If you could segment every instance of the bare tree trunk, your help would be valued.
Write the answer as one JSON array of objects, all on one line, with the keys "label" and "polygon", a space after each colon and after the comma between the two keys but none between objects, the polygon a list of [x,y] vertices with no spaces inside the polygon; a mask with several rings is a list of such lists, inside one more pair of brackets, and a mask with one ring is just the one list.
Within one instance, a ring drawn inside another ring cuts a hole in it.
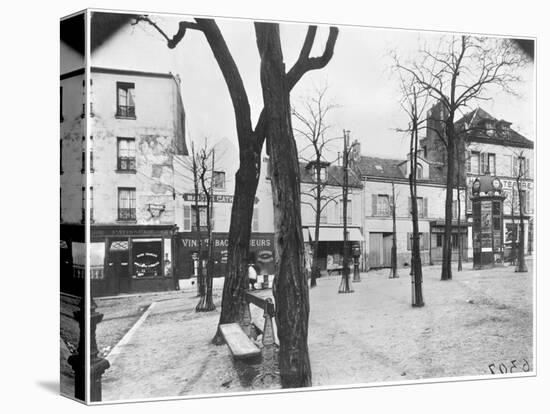
[{"label": "bare tree trunk", "polygon": [[272,23],[255,23],[258,47],[261,58],[261,79],[263,98],[268,120],[266,132],[272,161],[272,185],[275,223],[275,250],[277,263],[273,291],[276,304],[276,318],[280,343],[279,364],[282,388],[290,388],[311,386],[311,372],[307,340],[308,334],[309,301],[307,281],[305,270],[304,252],[300,208],[300,181],[298,156],[291,125],[289,90],[286,84],[285,72],[279,34],[279,25]]},{"label": "bare tree trunk", "polygon": [[392,238],[391,259],[391,263],[390,278],[398,278],[399,276],[397,273],[397,257],[396,234],[396,209],[395,190],[394,183],[392,180]]},{"label": "bare tree trunk", "polygon": [[[528,270],[525,261],[525,237],[524,214],[524,202],[522,192],[520,189],[520,182],[521,172],[516,179],[518,191],[519,211],[520,215],[519,228],[519,243],[517,255],[517,265],[515,271],[518,272],[527,272]],[[519,167],[521,171],[521,164]]]},{"label": "bare tree trunk", "polygon": [[206,295],[204,311],[214,311],[216,308],[213,302],[213,272],[214,268],[213,247],[212,221],[213,199],[213,187],[215,163],[215,151],[212,149],[212,160],[211,175],[210,188],[208,192],[204,189],[207,196],[207,222],[208,244],[208,256],[206,278]]},{"label": "bare tree trunk", "polygon": [[312,257],[311,276],[310,287],[316,287],[316,279],[320,276],[319,255],[319,234],[321,210],[321,192],[320,173],[319,162],[321,161],[319,153],[316,158],[317,165],[316,170],[316,201],[315,222],[314,239]]},{"label": "bare tree trunk", "polygon": [[414,116],[413,123],[413,128],[411,134],[411,172],[409,176],[409,181],[411,197],[411,210],[413,231],[412,252],[412,269],[414,281],[414,301],[411,306],[420,307],[424,306],[422,290],[422,283],[423,279],[421,258],[420,253],[419,238],[418,217],[417,194],[417,162],[418,140],[418,129],[416,111],[416,97],[415,95],[413,112]]},{"label": "bare tree trunk", "polygon": [[[460,165],[460,161],[461,160],[457,159],[457,181],[456,185],[457,193],[457,211],[458,215],[457,219],[458,239],[458,260],[457,271],[462,271],[462,243],[461,220],[461,216],[460,193],[461,174]],[[458,156],[459,151],[457,151],[457,158]]]},{"label": "bare tree trunk", "polygon": [[[218,325],[236,322],[239,320],[244,295],[247,285],[247,268],[249,252],[249,246],[254,203],[259,177],[259,172],[261,148],[251,144],[240,147],[240,166],[235,176],[235,188],[232,208],[229,234],[228,259],[222,297],[222,308]],[[212,342],[218,344],[223,343],[223,338],[218,328]],[[242,140],[248,142],[252,140]]]},{"label": "bare tree trunk", "polygon": [[355,292],[351,286],[351,283],[349,275],[349,257],[348,240],[347,217],[348,191],[349,191],[348,183],[349,165],[349,154],[348,149],[349,131],[344,131],[344,140],[343,163],[343,167],[344,171],[342,193],[343,191],[343,207],[342,211],[343,217],[343,261],[342,278],[338,293],[350,293]]},{"label": "bare tree trunk", "polygon": [[452,280],[452,275],[451,261],[452,259],[452,247],[451,243],[452,233],[452,207],[454,187],[455,152],[454,131],[453,119],[450,115],[446,122],[447,142],[447,167],[446,188],[445,211],[445,225],[443,241],[443,250],[442,267],[441,280]]}]

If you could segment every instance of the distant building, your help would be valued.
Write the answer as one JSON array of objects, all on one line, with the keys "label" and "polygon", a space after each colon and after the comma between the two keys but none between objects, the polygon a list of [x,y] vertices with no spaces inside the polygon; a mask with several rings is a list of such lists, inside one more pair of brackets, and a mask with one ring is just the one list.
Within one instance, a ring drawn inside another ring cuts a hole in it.
[{"label": "distant building", "polygon": [[[397,260],[399,266],[410,266],[411,262],[412,231],[411,208],[411,201],[408,178],[410,169],[409,159],[392,159],[364,156],[360,156],[355,165],[361,176],[363,187],[364,210],[363,215],[363,235],[365,243],[364,253],[368,256],[368,268],[391,267],[391,251],[393,238],[392,199],[392,182],[395,192]],[[419,217],[420,245],[422,264],[439,263],[442,259],[442,247],[444,228],[446,190],[441,165],[437,163],[431,163],[419,156],[417,176],[417,202]],[[464,194],[461,190],[461,211],[462,223],[459,233],[458,220],[458,204],[455,193],[453,202],[452,255],[453,259],[457,259],[460,233],[462,238],[463,256],[466,257],[467,247],[467,225],[464,214]]]},{"label": "distant building", "polygon": [[[191,155],[175,157],[174,169],[175,177],[176,209],[176,224],[179,229],[175,239],[177,244],[176,272],[178,278],[188,278],[196,275],[198,267],[198,251],[197,234],[199,230],[203,241],[203,260],[206,260],[207,241],[206,216],[206,202],[201,189],[198,206],[199,212],[199,229],[196,226],[196,211],[193,176],[191,167]],[[238,148],[227,139],[223,138],[209,143],[208,149],[214,151],[213,200],[212,218],[214,247],[214,277],[222,277],[226,275],[228,241],[235,184],[235,177],[239,164]],[[267,158],[262,167],[257,190],[252,222],[249,260],[257,265],[261,274],[274,274],[273,208],[271,194],[271,187],[267,170]]]},{"label": "distant building", "polygon": [[[526,176],[519,182],[524,201],[525,235],[525,247],[527,254],[533,250],[534,185],[534,143],[510,127],[511,122],[493,117],[480,107],[465,115],[455,123],[455,129],[461,133],[458,145],[462,176],[461,180],[467,185],[468,193],[466,208],[468,222],[472,220],[470,199],[471,193],[471,185],[477,176],[482,175],[487,171],[501,179],[507,198],[504,203],[504,227],[502,232],[505,243],[505,257],[510,255],[512,240],[519,241],[519,217],[518,194],[516,179],[520,165]],[[443,133],[442,122],[446,115],[442,104],[438,103],[431,108],[427,115],[428,128],[425,139],[421,140],[423,155],[428,161],[442,163],[445,176],[446,165],[445,148],[437,132]],[[469,239],[471,244],[472,236],[470,227]],[[469,249],[469,258],[474,253]]]},{"label": "distant building", "polygon": [[[325,163],[318,165],[313,162],[308,163],[300,163],[301,197],[301,212],[305,247],[310,249],[315,239],[316,185],[316,170],[320,169],[322,185],[322,205],[327,206],[321,209],[319,232],[319,265],[322,270],[340,269],[342,264],[344,241],[343,226],[344,222],[343,209],[343,185],[344,170],[342,166]],[[363,239],[361,231],[362,200],[361,193],[362,186],[360,178],[350,168],[348,190],[347,221],[349,249],[353,243],[362,244]]]}]

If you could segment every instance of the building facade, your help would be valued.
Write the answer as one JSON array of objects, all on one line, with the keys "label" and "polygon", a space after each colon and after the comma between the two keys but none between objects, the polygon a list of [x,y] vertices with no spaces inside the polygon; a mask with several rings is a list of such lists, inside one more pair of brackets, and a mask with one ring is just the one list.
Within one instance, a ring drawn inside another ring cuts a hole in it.
[{"label": "building facade", "polygon": [[[322,183],[318,251],[320,269],[329,271],[340,269],[342,265],[344,246],[343,184],[344,168],[338,165],[333,166],[328,163],[324,163],[318,166],[314,162],[300,164],[301,196],[301,211],[304,240],[307,252],[311,253],[311,249],[315,239],[316,203],[316,168],[320,169]],[[349,247],[354,244],[362,245],[363,240],[361,230],[361,213],[362,209],[361,200],[361,182],[354,170],[350,169],[348,183],[347,223]]]},{"label": "building facade", "polygon": [[[486,173],[500,178],[503,185],[503,192],[506,196],[504,203],[504,215],[503,232],[506,259],[512,255],[512,243],[519,244],[519,227],[520,215],[518,202],[520,192],[522,197],[525,228],[524,243],[526,253],[530,254],[534,249],[533,243],[534,201],[535,188],[534,177],[534,143],[513,129],[511,122],[493,117],[480,107],[465,115],[455,123],[455,129],[460,133],[458,158],[460,162],[463,181],[468,189],[466,208],[467,220],[472,223],[471,185],[475,178]],[[441,130],[441,121],[446,116],[441,104],[435,104],[427,114],[427,121],[430,126],[425,139],[421,141],[424,157],[433,162],[447,163],[444,157],[445,149],[435,130]],[[472,235],[470,226],[469,245],[472,246]],[[468,252],[468,257],[474,256],[471,247]]]},{"label": "building facade", "polygon": [[[208,235],[206,227],[206,201],[202,190],[199,191],[199,230],[196,226],[196,208],[191,156],[177,156],[174,163],[176,202],[176,215],[175,220],[178,230],[175,243],[177,252],[176,267],[177,278],[182,279],[196,276],[198,267],[198,236],[202,240],[203,248],[202,260],[206,260],[206,253],[208,242]],[[213,170],[212,169],[212,157],[208,158],[207,186],[212,179],[213,203],[211,215],[213,242],[214,277],[224,277],[226,272],[228,240],[235,183],[234,178],[238,168],[239,160],[238,148],[225,137],[205,145],[206,149],[214,155]],[[250,246],[250,262],[256,264],[261,274],[274,274],[273,208],[271,194],[271,187],[269,179],[267,158],[264,158],[257,190],[252,222]],[[196,146],[204,148],[204,144]]]},{"label": "building facade", "polygon": [[[362,156],[358,159],[356,167],[361,175],[363,184],[362,198],[364,207],[363,222],[364,254],[367,258],[368,269],[391,267],[391,251],[393,240],[393,218],[392,209],[395,204],[395,218],[397,254],[398,266],[411,266],[412,232],[411,201],[408,176],[410,169],[409,159],[404,160]],[[419,156],[418,160],[417,187],[418,223],[419,224],[421,259],[423,264],[433,264],[441,261],[444,228],[446,191],[439,164],[431,163]],[[460,204],[455,191],[453,205],[452,236],[451,240],[453,260],[457,258],[461,239],[463,257],[466,258],[467,250],[467,224],[465,218],[464,190],[461,190]],[[459,224],[459,211],[461,219]]]},{"label": "building facade", "polygon": [[[90,229],[89,262],[93,296],[172,289],[176,286],[173,261],[175,255],[176,215],[174,184],[174,157],[186,155],[185,128],[185,116],[179,78],[170,73],[148,72],[117,67],[104,67],[92,66],[86,74],[82,59],[80,67],[62,68],[60,89],[61,101],[61,195],[62,247],[71,236],[71,229],[89,223]],[[114,52],[112,45],[122,21],[101,34],[92,28],[91,62],[108,61]],[[86,253],[83,237],[80,243],[75,245],[72,239],[66,256],[72,259],[73,276],[83,277]],[[62,41],[63,61],[69,61],[74,51]]]}]

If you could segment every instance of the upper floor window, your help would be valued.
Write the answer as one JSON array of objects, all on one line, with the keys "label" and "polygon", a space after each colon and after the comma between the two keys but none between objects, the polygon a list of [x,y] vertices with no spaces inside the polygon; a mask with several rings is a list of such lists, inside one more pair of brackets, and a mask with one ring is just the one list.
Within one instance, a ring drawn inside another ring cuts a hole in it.
[{"label": "upper floor window", "polygon": [[373,216],[390,216],[390,207],[389,196],[385,194],[372,194],[372,212]]},{"label": "upper floor window", "polygon": [[135,87],[134,83],[121,82],[117,82],[117,109],[116,116],[126,118],[135,118],[135,101],[134,99],[135,95]]},{"label": "upper floor window", "polygon": [[[353,223],[352,222],[352,204],[350,199],[347,200],[346,210],[346,214],[347,220],[346,219],[347,224]],[[344,223],[344,199],[341,199],[339,205],[340,205],[340,209],[339,213],[340,223]]]},{"label": "upper floor window", "polygon": [[253,211],[252,224],[252,232],[258,232],[259,230],[259,211],[258,207],[254,207]]},{"label": "upper floor window", "polygon": [[469,171],[470,173],[479,175],[480,173],[480,153],[476,151],[472,151],[470,154],[469,161]]},{"label": "upper floor window", "polygon": [[118,138],[117,143],[117,169],[120,171],[130,171],[134,172],[136,169],[135,141],[134,138]]},{"label": "upper floor window", "polygon": [[529,176],[529,161],[526,157],[522,156],[518,156],[513,158],[513,176],[515,177],[528,178]]},{"label": "upper floor window", "polygon": [[221,189],[221,190],[225,189],[226,183],[225,176],[225,172],[221,171],[214,171],[213,174],[213,188],[216,189]]},{"label": "upper floor window", "polygon": [[326,224],[328,222],[327,209],[327,204],[326,197],[322,197],[321,200],[321,210],[319,214],[320,223],[322,224]]},{"label": "upper floor window", "polygon": [[136,188],[118,188],[118,220],[125,221],[132,221],[136,220]]},{"label": "upper floor window", "polygon": [[[420,218],[424,218],[428,217],[428,199],[423,197],[416,197],[417,203],[417,207],[418,217]],[[409,197],[409,215],[412,215],[412,199],[413,198]]]}]

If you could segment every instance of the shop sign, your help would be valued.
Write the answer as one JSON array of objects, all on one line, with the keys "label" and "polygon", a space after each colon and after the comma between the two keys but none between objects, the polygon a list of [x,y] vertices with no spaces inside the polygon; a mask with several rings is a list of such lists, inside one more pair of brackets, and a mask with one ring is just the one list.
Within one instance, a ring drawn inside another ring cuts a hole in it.
[{"label": "shop sign", "polygon": [[[211,196],[214,203],[222,203],[233,204],[233,197],[232,195],[214,194]],[[183,196],[184,201],[195,202],[196,198],[194,193],[184,193]],[[206,195],[202,193],[198,197],[198,201],[201,202],[206,203]],[[255,197],[255,203],[259,203],[259,198]]]}]

